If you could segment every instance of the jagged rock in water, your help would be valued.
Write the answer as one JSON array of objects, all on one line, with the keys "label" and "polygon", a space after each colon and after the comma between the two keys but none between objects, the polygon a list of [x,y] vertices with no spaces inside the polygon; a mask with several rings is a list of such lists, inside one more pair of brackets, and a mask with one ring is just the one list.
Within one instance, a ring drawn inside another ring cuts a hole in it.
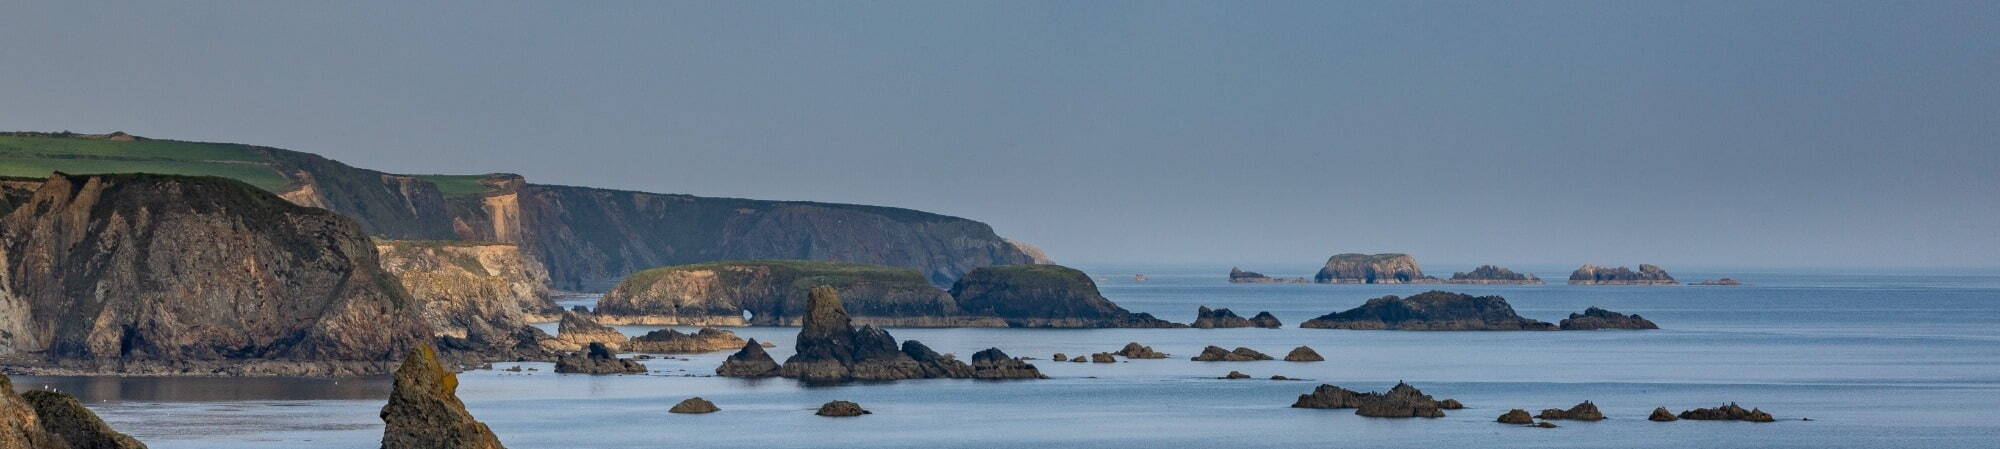
[{"label": "jagged rock in water", "polygon": [[1012,265],[978,268],[967,274],[952,287],[950,294],[968,315],[1000,317],[1011,327],[1106,328],[1172,328],[1186,326],[1158,319],[1148,314],[1131,312],[1103,297],[1089,276],[1078,270],[1057,265]]},{"label": "jagged rock in water", "polygon": [[1285,279],[1269,277],[1261,273],[1256,272],[1244,271],[1237,267],[1232,267],[1228,279],[1232,283],[1303,283],[1308,282],[1303,278],[1293,278]]},{"label": "jagged rock in water", "polygon": [[1169,354],[1158,352],[1148,346],[1141,345],[1136,342],[1130,342],[1114,354],[1132,359],[1163,359],[1169,357]]},{"label": "jagged rock in water", "polygon": [[1700,281],[1694,285],[1707,286],[1739,286],[1744,284],[1737,280],[1730,278],[1722,278],[1720,279]]},{"label": "jagged rock in water", "polygon": [[1068,361],[1068,357],[1063,353],[1056,353],[1051,357],[1051,361],[1056,362],[1064,362]]},{"label": "jagged rock in water", "polygon": [[1664,407],[1659,407],[1654,410],[1648,418],[1648,420],[1658,422],[1671,422],[1680,419]]},{"label": "jagged rock in water", "polygon": [[498,449],[504,448],[489,428],[472,417],[455,394],[458,383],[457,378],[438,363],[434,350],[427,346],[419,346],[410,352],[396,372],[393,389],[388,402],[379,413],[385,424],[381,449]]},{"label": "jagged rock in water", "polygon": [[560,373],[595,374],[630,374],[645,373],[647,370],[645,366],[633,360],[618,358],[611,348],[601,342],[590,342],[583,351],[566,354],[558,359],[555,366],[555,372]]},{"label": "jagged rock in water", "polygon": [[1200,355],[1190,358],[1194,361],[1211,362],[1232,362],[1245,361],[1274,360],[1271,356],[1243,347],[1239,347],[1234,350],[1225,350],[1217,346],[1207,346]]},{"label": "jagged rock in water", "polygon": [[764,349],[763,345],[754,339],[750,339],[739,351],[726,358],[722,365],[716,371],[717,375],[724,377],[756,378],[778,376],[781,367],[774,360]]},{"label": "jagged rock in water", "polygon": [[1522,409],[1513,409],[1498,417],[1497,422],[1505,424],[1528,425],[1534,424],[1534,419],[1528,412]]},{"label": "jagged rock in water", "polygon": [[1514,272],[1506,268],[1492,265],[1482,265],[1469,272],[1456,272],[1445,282],[1455,284],[1510,285],[1541,285],[1544,281],[1533,275]]},{"label": "jagged rock in water", "polygon": [[58,172],[40,183],[0,224],[0,351],[29,353],[64,370],[145,374],[220,374],[355,375],[387,373],[398,354],[431,336],[415,302],[380,265],[374,245],[354,221],[323,209],[296,206],[247,184],[222,178],[137,174],[72,176]]},{"label": "jagged rock in water", "polygon": [[902,343],[901,351],[916,362],[921,372],[921,377],[928,378],[963,378],[974,377],[974,368],[949,356],[939,354],[927,346],[916,340],[907,340]]},{"label": "jagged rock in water", "polygon": [[1212,310],[1205,306],[1200,306],[1197,311],[1197,318],[1190,326],[1196,328],[1210,329],[1219,328],[1243,328],[1247,327],[1276,328],[1282,327],[1274,315],[1267,312],[1261,312],[1253,319],[1245,319],[1226,308]]},{"label": "jagged rock in water", "polygon": [[1496,296],[1475,297],[1464,294],[1440,291],[1431,291],[1401,299],[1393,295],[1369,300],[1364,305],[1345,311],[1326,315],[1301,323],[1301,328],[1376,330],[1557,330],[1555,325],[1518,316],[1502,297]]},{"label": "jagged rock in water", "polygon": [[1231,380],[1244,379],[1248,379],[1252,377],[1248,375],[1237,371],[1230,371],[1229,373],[1219,379]]},{"label": "jagged rock in water", "polygon": [[824,286],[835,288],[854,323],[882,326],[923,327],[1005,327],[1007,322],[994,316],[974,316],[963,311],[949,293],[936,287],[920,272],[906,268],[847,263],[801,260],[751,260],[714,262],[648,269],[628,277],[599,300],[599,321],[617,324],[669,325],[788,326],[801,325],[813,287]]},{"label": "jagged rock in water", "polygon": [[468,351],[498,359],[545,358],[547,351],[541,349],[540,330],[526,331],[531,314],[537,318],[560,310],[553,301],[545,268],[514,245],[483,242],[395,241],[377,240],[376,244],[382,268],[397,277],[404,289],[422,305],[422,315],[436,337],[463,340]]},{"label": "jagged rock in water", "polygon": [[1041,374],[1035,366],[1024,361],[1010,357],[998,348],[990,348],[976,353],[972,357],[972,377],[980,379],[1043,379],[1048,378]]},{"label": "jagged rock in water", "polygon": [[1373,417],[1424,417],[1435,418],[1444,416],[1438,402],[1408,384],[1399,383],[1386,394],[1357,392],[1331,385],[1322,384],[1309,394],[1301,395],[1291,407],[1298,408],[1341,409],[1354,408],[1357,415]]},{"label": "jagged rock in water", "polygon": [[661,329],[627,340],[622,349],[627,351],[657,353],[701,353],[719,351],[741,347],[745,342],[742,338],[738,337],[731,331],[705,327],[693,333],[684,333],[671,329]]},{"label": "jagged rock in water", "polygon": [[[22,423],[26,425],[38,424],[44,434],[41,443],[47,446],[9,446],[8,437],[0,435],[0,446],[11,449],[16,447],[33,448],[38,447],[84,449],[146,449],[145,445],[127,435],[117,432],[86,408],[75,398],[65,393],[43,390],[34,390],[21,395],[19,400],[31,408],[35,418]],[[10,389],[0,394],[11,395],[15,394]],[[0,381],[0,387],[6,387],[4,381]]]},{"label": "jagged rock in water", "polygon": [[785,361],[780,370],[780,376],[816,383],[862,380],[893,380],[919,378],[924,374],[916,361],[901,351],[895,341],[887,332],[872,326],[853,328],[836,290],[830,287],[816,287],[811,290],[808,311],[796,341],[796,353]]},{"label": "jagged rock in water", "polygon": [[1389,253],[1371,255],[1354,253],[1345,253],[1331,256],[1320,271],[1314,276],[1314,281],[1320,283],[1355,284],[1412,284],[1439,283],[1436,278],[1424,275],[1413,258],[1405,254]]},{"label": "jagged rock in water", "polygon": [[682,401],[671,408],[668,413],[683,414],[704,414],[719,411],[719,408],[711,402],[699,397],[694,397]]},{"label": "jagged rock in water", "polygon": [[1445,410],[1454,410],[1463,409],[1464,405],[1460,402],[1454,399],[1446,399],[1444,400],[1438,401],[1439,408]]},{"label": "jagged rock in water", "polygon": [[1311,348],[1307,346],[1300,346],[1292,350],[1282,359],[1289,362],[1317,362],[1324,361],[1324,358]]},{"label": "jagged rock in water", "polygon": [[854,417],[873,413],[863,409],[856,403],[848,401],[832,401],[823,405],[815,414],[819,416],[834,417]]},{"label": "jagged rock in water", "polygon": [[1116,359],[1112,353],[1092,353],[1090,358],[1092,363],[1116,363]]},{"label": "jagged rock in water", "polygon": [[1621,314],[1596,307],[1590,307],[1581,314],[1570,314],[1568,318],[1561,320],[1559,326],[1561,330],[1587,330],[1610,329],[1647,330],[1658,329],[1656,324],[1635,314],[1629,315]]},{"label": "jagged rock in water", "polygon": [[1272,329],[1278,329],[1283,327],[1282,323],[1274,315],[1267,311],[1261,311],[1256,315],[1249,319],[1253,327]]},{"label": "jagged rock in water", "polygon": [[1359,408],[1364,401],[1379,399],[1379,394],[1371,392],[1367,393],[1357,392],[1328,384],[1322,384],[1311,393],[1301,395],[1291,407],[1295,408],[1340,409]]},{"label": "jagged rock in water", "polygon": [[1585,265],[1574,271],[1567,282],[1572,285],[1679,285],[1678,281],[1661,268],[1650,264],[1641,264],[1636,272],[1624,267],[1601,267],[1594,265]]},{"label": "jagged rock in water", "polygon": [[1605,418],[1594,404],[1589,401],[1584,401],[1567,410],[1557,409],[1545,409],[1536,417],[1546,420],[1566,420],[1597,421]]},{"label": "jagged rock in water", "polygon": [[627,337],[613,328],[596,322],[591,316],[572,312],[564,312],[559,322],[557,335],[552,339],[544,342],[544,346],[556,351],[576,351],[584,349],[591,343],[601,343],[613,349],[620,349],[627,342]]},{"label": "jagged rock in water", "polygon": [[1694,420],[1729,420],[1755,422],[1774,422],[1774,417],[1770,414],[1759,409],[1745,410],[1734,402],[1714,408],[1699,408],[1682,412],[1677,416],[1681,419]]}]

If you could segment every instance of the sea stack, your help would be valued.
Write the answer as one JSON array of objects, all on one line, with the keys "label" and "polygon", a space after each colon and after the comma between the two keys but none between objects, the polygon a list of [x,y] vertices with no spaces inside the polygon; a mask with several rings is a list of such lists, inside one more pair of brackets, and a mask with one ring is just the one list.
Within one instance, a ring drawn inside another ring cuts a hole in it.
[{"label": "sea stack", "polygon": [[862,380],[896,380],[922,377],[922,373],[915,360],[899,350],[895,341],[887,332],[872,326],[853,328],[836,290],[830,287],[823,286],[811,288],[808,309],[796,341],[796,353],[785,361],[780,370],[780,376],[816,383]]},{"label": "sea stack", "polygon": [[1568,281],[1569,285],[1679,285],[1678,281],[1658,266],[1647,264],[1640,264],[1637,272],[1624,267],[1602,267],[1594,265],[1584,265],[1573,272]]},{"label": "sea stack", "polygon": [[752,378],[771,377],[779,375],[780,367],[757,340],[751,338],[739,351],[728,357],[716,371],[718,376],[727,377]]},{"label": "sea stack", "polygon": [[1482,265],[1470,272],[1456,272],[1445,282],[1452,284],[1507,285],[1539,285],[1544,283],[1541,279],[1531,274],[1516,273],[1506,268],[1492,265]]},{"label": "sea stack", "polygon": [[1361,306],[1345,311],[1326,315],[1301,323],[1301,328],[1330,329],[1459,331],[1466,330],[1557,330],[1556,325],[1521,317],[1499,296],[1474,297],[1470,295],[1440,291],[1431,291],[1405,298],[1392,295],[1369,300]]},{"label": "sea stack", "polygon": [[1373,254],[1344,253],[1331,256],[1313,279],[1318,283],[1351,284],[1414,284],[1439,283],[1436,278],[1424,275],[1413,258],[1406,254],[1395,253]]},{"label": "sea stack", "polygon": [[504,448],[488,427],[473,418],[455,394],[458,383],[456,377],[439,364],[434,350],[427,345],[421,345],[410,351],[395,374],[394,385],[389,401],[379,413],[385,424],[381,449],[498,449]]}]

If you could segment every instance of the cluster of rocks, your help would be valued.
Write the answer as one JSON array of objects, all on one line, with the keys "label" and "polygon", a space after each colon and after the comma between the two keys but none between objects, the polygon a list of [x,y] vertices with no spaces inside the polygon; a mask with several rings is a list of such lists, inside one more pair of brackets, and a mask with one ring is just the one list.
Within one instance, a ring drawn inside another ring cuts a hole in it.
[{"label": "cluster of rocks", "polygon": [[1615,329],[1646,330],[1659,329],[1656,324],[1635,314],[1628,315],[1618,313],[1595,307],[1589,307],[1581,314],[1573,313],[1566,319],[1560,321],[1559,326],[1560,330],[1582,330]]},{"label": "cluster of rocks", "polygon": [[873,326],[852,327],[836,290],[829,287],[816,287],[810,291],[809,308],[796,341],[796,353],[781,364],[775,364],[761,346],[751,341],[717,368],[717,375],[732,377],[766,377],[772,375],[797,379],[811,383],[831,383],[853,381],[880,381],[927,378],[1034,379],[1046,378],[1031,364],[1008,356],[997,348],[980,351],[969,364],[941,354],[914,340],[904,342],[900,346],[888,332]]},{"label": "cluster of rocks", "polygon": [[1313,279],[1318,283],[1353,284],[1425,284],[1442,282],[1436,278],[1425,275],[1411,256],[1406,254],[1392,253],[1374,254],[1345,253],[1331,256]]},{"label": "cluster of rocks", "polygon": [[1302,277],[1298,278],[1275,278],[1257,272],[1245,271],[1237,267],[1232,267],[1228,277],[1229,282],[1234,283],[1306,283],[1307,279]]},{"label": "cluster of rocks", "polygon": [[1346,311],[1325,315],[1302,323],[1301,328],[1379,330],[1557,330],[1556,325],[1521,317],[1499,296],[1473,296],[1464,294],[1440,291],[1431,291],[1404,298],[1391,295],[1369,300],[1361,306]]},{"label": "cluster of rocks", "polygon": [[[1732,402],[1728,404],[1713,408],[1700,408],[1684,411],[1678,415],[1678,419],[1697,420],[1723,420],[1757,422],[1771,422],[1776,421],[1772,415],[1759,409],[1754,408],[1747,410]],[[1656,415],[1665,408],[1656,410]]]},{"label": "cluster of rocks", "polygon": [[[1670,422],[1682,419],[1697,420],[1731,420],[1755,422],[1771,422],[1775,420],[1770,414],[1757,409],[1746,410],[1733,403],[1714,408],[1702,408],[1685,411],[1677,416],[1664,407],[1655,408],[1646,419],[1657,422]],[[1585,401],[1568,409],[1546,409],[1532,417],[1523,409],[1514,409],[1500,416],[1496,421],[1501,423],[1525,425],[1534,424],[1533,417],[1545,420],[1538,425],[1545,427],[1555,427],[1548,420],[1565,420],[1598,421],[1606,418],[1591,401]]]},{"label": "cluster of rocks", "polygon": [[1625,267],[1602,267],[1594,265],[1584,265],[1573,272],[1567,282],[1571,285],[1679,285],[1678,281],[1658,266],[1647,264],[1640,264],[1637,272]]},{"label": "cluster of rocks", "polygon": [[1239,347],[1232,350],[1226,350],[1220,347],[1211,345],[1206,347],[1199,355],[1191,358],[1192,361],[1211,362],[1227,362],[1273,360],[1273,357],[1245,347]]},{"label": "cluster of rocks", "polygon": [[1356,409],[1356,415],[1372,417],[1405,418],[1414,417],[1437,418],[1445,416],[1443,410],[1463,409],[1463,404],[1451,399],[1439,401],[1408,384],[1400,382],[1386,393],[1357,392],[1332,385],[1323,384],[1310,393],[1301,395],[1291,407],[1298,408],[1335,409]]},{"label": "cluster of rocks", "polygon": [[608,345],[598,342],[589,342],[583,351],[567,353],[557,359],[554,370],[558,373],[597,374],[635,374],[644,373],[648,370],[643,364],[628,358],[619,358]]},{"label": "cluster of rocks", "polygon": [[16,394],[9,378],[0,374],[0,448],[11,449],[145,449],[145,445],[127,435],[115,431],[75,398],[65,393],[46,390],[35,390],[22,394]]},{"label": "cluster of rocks", "polygon": [[1211,309],[1206,306],[1199,306],[1197,312],[1197,318],[1189,327],[1205,329],[1226,328],[1243,328],[1252,327],[1276,329],[1282,327],[1280,321],[1268,311],[1259,313],[1252,318],[1248,319],[1241,317],[1229,309]]},{"label": "cluster of rocks", "polygon": [[1469,272],[1456,272],[1444,282],[1452,284],[1506,285],[1537,285],[1544,284],[1542,280],[1531,274],[1517,273],[1505,268],[1492,265],[1482,265]]},{"label": "cluster of rocks", "polygon": [[719,351],[740,347],[746,341],[730,331],[707,327],[692,333],[683,333],[673,329],[660,329],[628,340],[622,349],[631,352],[662,353],[701,353]]}]

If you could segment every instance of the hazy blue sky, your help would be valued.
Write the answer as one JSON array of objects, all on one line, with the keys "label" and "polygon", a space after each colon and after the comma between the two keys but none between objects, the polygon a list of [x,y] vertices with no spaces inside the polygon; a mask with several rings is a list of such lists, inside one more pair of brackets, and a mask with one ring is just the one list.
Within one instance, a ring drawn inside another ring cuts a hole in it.
[{"label": "hazy blue sky", "polygon": [[96,4],[9,1],[0,15],[0,129],[127,131],[153,137],[251,143],[319,153],[362,167],[398,172],[519,172],[538,182],[710,195],[895,205],[978,219],[1067,261],[1278,262],[1302,270],[1339,251],[1409,251],[1425,263],[2000,266],[2000,2],[1480,2],[1457,3],[1249,2],[576,3],[347,6],[342,2]]}]

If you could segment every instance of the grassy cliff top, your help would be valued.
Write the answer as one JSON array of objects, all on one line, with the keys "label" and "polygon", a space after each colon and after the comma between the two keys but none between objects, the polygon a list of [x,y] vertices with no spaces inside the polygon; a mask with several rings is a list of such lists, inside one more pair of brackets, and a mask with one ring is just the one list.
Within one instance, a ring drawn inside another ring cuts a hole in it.
[{"label": "grassy cliff top", "polygon": [[11,176],[43,178],[56,171],[79,175],[138,172],[174,175],[225,177],[248,183],[262,189],[274,191],[283,189],[292,183],[278,171],[266,155],[255,147],[245,145],[155,140],[118,140],[71,134],[0,133],[0,176]]},{"label": "grassy cliff top", "polygon": [[1016,288],[1069,288],[1095,290],[1095,284],[1086,273],[1076,269],[1054,264],[1022,264],[1018,265],[991,266],[975,269],[959,280],[961,286],[973,283],[1002,284]]}]

